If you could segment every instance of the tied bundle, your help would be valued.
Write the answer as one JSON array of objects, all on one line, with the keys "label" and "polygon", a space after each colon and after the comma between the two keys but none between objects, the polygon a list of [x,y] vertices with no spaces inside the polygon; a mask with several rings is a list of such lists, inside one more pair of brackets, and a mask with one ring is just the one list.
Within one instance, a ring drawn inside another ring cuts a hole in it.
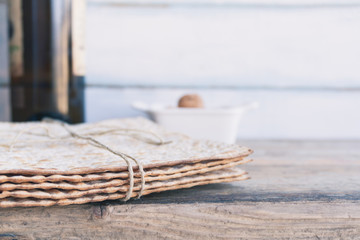
[{"label": "tied bundle", "polygon": [[0,142],[2,157],[0,157],[0,207],[65,205],[119,199],[126,201],[133,197],[138,197],[155,192],[184,188],[212,183],[236,181],[248,179],[246,172],[232,167],[251,161],[247,157],[252,151],[245,147],[191,139],[181,134],[168,132],[150,121],[140,118],[131,119],[111,120],[93,124],[68,125],[62,122],[51,120],[39,123],[4,123],[0,124],[1,135],[9,137],[3,139],[14,139],[10,143]]}]

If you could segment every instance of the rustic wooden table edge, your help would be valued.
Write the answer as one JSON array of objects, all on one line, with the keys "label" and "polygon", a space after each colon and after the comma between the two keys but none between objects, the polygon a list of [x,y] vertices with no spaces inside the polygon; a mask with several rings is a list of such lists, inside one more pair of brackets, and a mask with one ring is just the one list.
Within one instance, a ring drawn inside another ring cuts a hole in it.
[{"label": "rustic wooden table edge", "polygon": [[240,142],[255,149],[254,162],[244,167],[253,178],[249,181],[230,184],[218,184],[156,194],[124,204],[116,201],[79,205],[30,208],[18,208],[0,209],[0,239],[204,239],[360,239],[360,141],[248,141]]}]

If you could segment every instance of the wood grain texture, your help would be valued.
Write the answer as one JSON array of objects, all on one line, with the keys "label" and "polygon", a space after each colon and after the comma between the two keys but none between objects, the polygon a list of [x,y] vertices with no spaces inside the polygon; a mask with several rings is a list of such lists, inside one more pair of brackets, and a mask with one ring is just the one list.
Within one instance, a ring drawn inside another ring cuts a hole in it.
[{"label": "wood grain texture", "polygon": [[28,239],[122,239],[262,239],[301,238],[324,239],[356,239],[360,234],[360,211],[357,203],[324,202],[306,203],[301,201],[290,203],[255,203],[247,202],[226,204],[222,203],[208,204],[170,204],[120,205],[116,204],[104,205],[84,205],[73,207],[60,207],[24,209],[17,209],[10,211],[2,211],[2,215],[1,228],[6,230],[7,234],[19,235],[24,236]]},{"label": "wood grain texture", "polygon": [[203,239],[360,239],[360,160],[360,141],[245,141],[241,143],[258,150],[254,155],[255,161],[245,168],[253,177],[250,181],[228,184],[217,184],[150,195],[141,199],[122,204],[116,201],[111,201],[100,204],[90,204],[62,207],[0,209],[0,239]]}]

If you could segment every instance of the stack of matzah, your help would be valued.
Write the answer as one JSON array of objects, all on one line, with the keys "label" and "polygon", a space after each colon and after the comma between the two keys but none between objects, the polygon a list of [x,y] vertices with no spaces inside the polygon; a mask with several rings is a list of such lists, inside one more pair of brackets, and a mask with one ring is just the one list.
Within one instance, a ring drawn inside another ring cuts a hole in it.
[{"label": "stack of matzah", "polygon": [[[43,206],[77,204],[117,199],[123,199],[127,196],[136,197],[156,192],[184,188],[213,183],[236,181],[248,179],[247,173],[234,166],[250,161],[244,158],[253,152],[245,147],[201,140],[194,140],[181,134],[168,132],[148,120],[141,118],[111,120],[90,124],[82,124],[65,127],[57,123],[0,123],[0,207],[35,206]],[[113,152],[117,152],[129,157],[130,166],[118,155]],[[129,168],[133,169],[134,174],[129,173]],[[84,138],[76,137],[75,133]],[[93,142],[102,144],[105,148]],[[144,172],[140,171],[142,165]],[[136,159],[138,163],[132,160]]]}]

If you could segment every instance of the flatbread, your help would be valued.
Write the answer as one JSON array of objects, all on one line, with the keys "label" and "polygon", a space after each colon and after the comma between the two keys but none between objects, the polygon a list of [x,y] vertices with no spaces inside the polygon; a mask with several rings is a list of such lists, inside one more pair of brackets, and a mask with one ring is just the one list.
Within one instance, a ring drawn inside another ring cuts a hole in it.
[{"label": "flatbread", "polygon": [[[85,190],[96,189],[100,188],[113,187],[125,185],[130,182],[126,179],[111,179],[109,180],[99,180],[88,182],[68,182],[64,181],[60,182],[52,182],[30,183],[21,183],[17,184],[11,183],[6,183],[0,184],[0,191],[11,191],[17,189],[25,190],[38,189],[53,189],[76,190]],[[241,160],[232,162],[222,161],[218,161],[218,165],[207,167],[206,164],[201,169],[198,163],[197,165],[198,169],[191,170],[191,169],[185,172],[180,172],[168,175],[152,176],[145,177],[146,183],[157,181],[162,181],[200,174],[203,174],[208,172],[220,170],[226,168],[234,167],[249,161]],[[138,183],[142,180],[138,177],[134,179],[134,183]]]},{"label": "flatbread", "polygon": [[[128,186],[119,186],[115,187],[111,187],[92,189],[83,191],[75,190],[69,190],[71,191],[57,189],[43,190],[36,189],[30,190],[25,190],[3,191],[0,195],[0,199],[11,197],[18,198],[27,198],[50,199],[56,199],[77,198],[82,197],[88,195],[93,195],[107,193],[120,193],[118,192],[126,193],[128,190]],[[219,179],[224,178],[230,178],[243,176],[247,176],[245,171],[239,170],[230,174],[229,171],[218,171],[214,173],[210,173],[202,175],[198,175],[169,180],[167,181],[158,181],[149,183],[145,185],[145,191],[149,191],[154,189],[158,189],[170,187],[178,185],[185,185],[193,182],[202,181],[207,181]],[[137,192],[141,189],[139,185],[134,187],[134,191]]]},{"label": "flatbread", "polygon": [[[134,187],[130,197],[136,197],[142,189],[143,195],[163,191],[213,183],[236,181],[248,179],[247,173],[239,169],[232,170],[235,166],[251,161],[245,158],[253,152],[250,148],[211,141],[195,140],[181,134],[169,132],[150,121],[142,118],[109,120],[97,123],[90,123],[67,126],[57,123],[34,122],[28,123],[0,123],[0,207],[17,207],[44,206],[78,204],[125,198],[129,190],[129,175],[127,162],[118,155],[127,156],[134,171]],[[141,175],[136,160],[145,168],[145,184],[143,189],[140,185]]]},{"label": "flatbread", "polygon": [[[98,202],[108,200],[124,199],[125,194],[116,192],[116,193],[103,194],[87,195],[82,197],[76,198],[66,198],[58,200],[50,199],[33,199],[35,198],[24,199],[12,197],[0,199],[0,208],[15,207],[25,207],[44,206],[63,205],[78,204],[82,204],[92,202]],[[222,175],[222,177],[214,177],[218,173],[213,173],[213,177],[206,179],[200,179],[197,181],[190,181],[186,183],[182,184],[178,184],[150,189],[144,191],[143,195],[147,195],[151,193],[159,192],[184,188],[188,188],[200,185],[215,183],[222,183],[226,182],[239,181],[249,179],[249,176],[241,174],[237,176],[235,171],[229,171],[229,175],[227,176]],[[131,197],[136,197],[138,193],[133,192]]]},{"label": "flatbread", "polygon": [[[71,137],[64,127],[56,123],[33,122],[23,123],[13,123],[1,122],[0,127],[0,174],[11,174],[48,175],[59,174],[63,175],[70,174],[83,174],[127,171],[127,164],[120,157],[104,149],[91,145],[88,141]],[[201,140],[194,140],[182,134],[168,132],[154,123],[143,118],[109,120],[97,123],[89,123],[74,125],[68,127],[78,134],[90,136],[114,150],[131,156],[141,162],[145,168],[156,168],[198,162],[206,160],[215,160],[245,157],[252,153],[251,149],[237,145]],[[155,136],[160,136],[167,144],[160,145],[148,143],[161,141]],[[133,168],[137,169],[135,162]],[[51,138],[45,135],[50,134]],[[7,147],[12,144],[12,148]],[[17,137],[16,141],[12,141]]]},{"label": "flatbread", "polygon": [[[68,182],[75,183],[104,180],[121,179],[128,179],[129,175],[127,171],[121,172],[110,172],[93,174],[77,175],[35,175],[31,176],[23,175],[0,175],[0,183],[32,183],[55,182],[61,182],[65,181]],[[215,166],[220,167],[225,164],[230,163],[236,162],[236,165],[241,164],[247,163],[253,160],[250,159],[235,158],[233,159],[218,160],[208,161],[204,161],[193,164],[188,164],[169,167],[165,167],[150,169],[146,169],[145,176],[147,181],[156,180],[165,180],[168,175],[183,173],[189,174],[189,171],[197,170],[201,170],[204,172],[209,171],[213,168],[207,169],[207,168]],[[134,177],[140,178],[140,173],[135,171]]]}]

